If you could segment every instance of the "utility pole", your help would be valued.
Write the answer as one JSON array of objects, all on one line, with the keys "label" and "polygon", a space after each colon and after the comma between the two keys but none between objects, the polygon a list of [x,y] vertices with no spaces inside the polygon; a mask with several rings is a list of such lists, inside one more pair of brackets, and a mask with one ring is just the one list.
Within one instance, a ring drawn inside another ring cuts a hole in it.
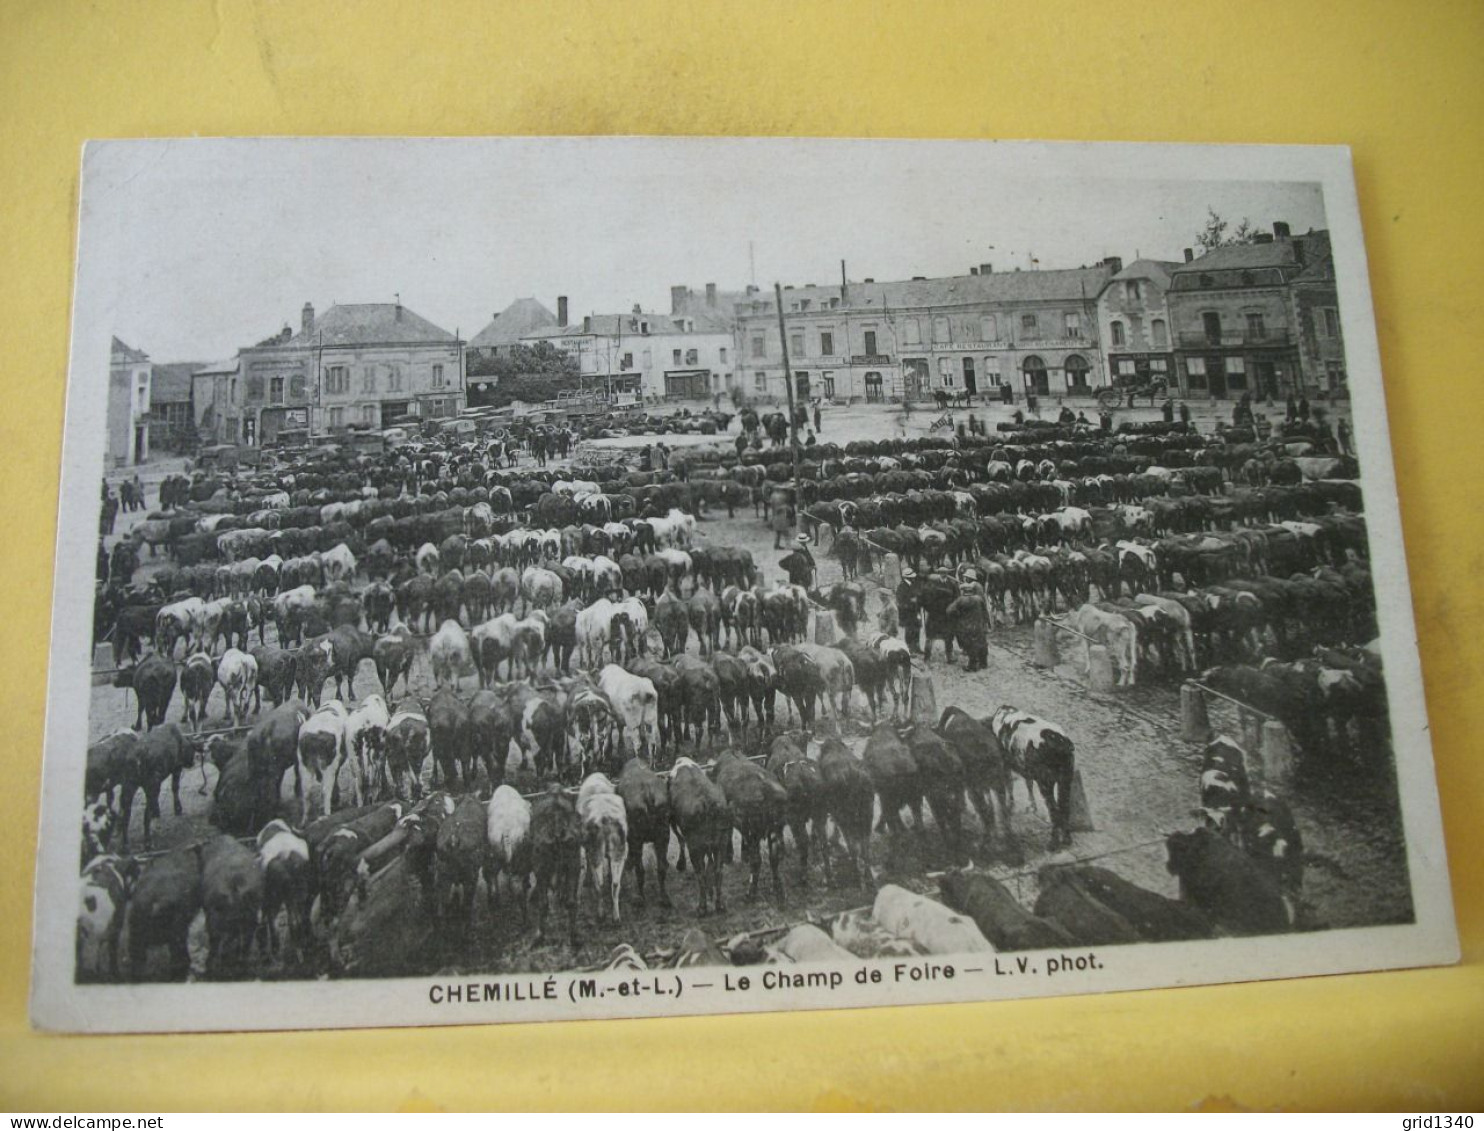
[{"label": "utility pole", "polygon": [[789,417],[793,488],[794,492],[794,527],[797,534],[800,505],[799,448],[797,414],[795,404],[795,391],[790,365],[787,334],[784,317],[781,283],[775,282],[775,297],[777,308]]}]

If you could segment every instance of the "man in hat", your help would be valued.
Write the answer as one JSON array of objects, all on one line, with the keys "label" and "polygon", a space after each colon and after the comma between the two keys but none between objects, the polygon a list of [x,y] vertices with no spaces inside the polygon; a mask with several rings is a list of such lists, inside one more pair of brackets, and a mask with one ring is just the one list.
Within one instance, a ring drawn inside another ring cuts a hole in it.
[{"label": "man in hat", "polygon": [[792,508],[783,492],[775,492],[770,502],[770,524],[775,536],[774,550],[783,549],[782,539],[793,530]]},{"label": "man in hat", "polygon": [[921,654],[921,613],[919,599],[921,586],[917,574],[911,567],[903,566],[901,573],[901,580],[896,592],[896,602],[899,620],[904,630],[904,637],[912,653]]},{"label": "man in hat", "polygon": [[976,570],[965,570],[959,585],[959,596],[948,606],[947,614],[954,626],[955,638],[967,657],[967,672],[983,671],[987,664],[987,645],[990,614]]},{"label": "man in hat", "polygon": [[811,541],[809,535],[801,533],[797,537],[794,549],[779,562],[787,574],[791,584],[802,586],[806,589],[813,589],[816,570],[816,563],[808,547]]}]

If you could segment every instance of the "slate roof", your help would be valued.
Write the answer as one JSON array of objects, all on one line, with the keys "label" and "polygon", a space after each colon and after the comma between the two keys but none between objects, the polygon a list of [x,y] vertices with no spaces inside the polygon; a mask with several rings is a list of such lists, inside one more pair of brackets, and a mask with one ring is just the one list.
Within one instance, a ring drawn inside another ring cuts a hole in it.
[{"label": "slate roof", "polygon": [[311,329],[294,334],[286,344],[290,347],[309,347],[366,346],[400,344],[454,344],[454,335],[438,327],[407,308],[393,303],[336,304],[317,316]]},{"label": "slate roof", "polygon": [[112,357],[112,362],[123,364],[148,362],[149,358],[147,354],[140,350],[135,349],[122,342],[117,336],[113,336],[111,345]]},{"label": "slate roof", "polygon": [[1128,265],[1112,277],[1112,281],[1137,280],[1150,279],[1163,289],[1169,289],[1171,271],[1184,264],[1179,262],[1148,259],[1138,259]]},{"label": "slate roof", "polygon": [[556,315],[535,298],[522,298],[514,301],[496,316],[467,343],[471,349],[489,349],[513,343],[537,330],[557,325]]},{"label": "slate roof", "polygon": [[[635,322],[647,322],[650,328],[648,336],[694,333],[731,333],[726,317],[715,312],[676,315],[642,312],[619,314],[595,314],[583,316],[565,327],[547,326],[523,335],[526,339],[554,338],[590,335],[595,336],[642,336],[641,331],[634,326]],[[692,330],[687,331],[682,328],[682,319],[692,323]]]},{"label": "slate roof", "polygon": [[189,401],[191,397],[192,383],[192,375],[201,370],[202,362],[182,362],[178,363],[155,363],[151,381],[151,404]]},{"label": "slate roof", "polygon": [[[865,283],[852,281],[848,285],[848,300],[839,302],[838,310],[903,309],[959,306],[986,303],[1014,304],[1019,303],[1094,300],[1110,277],[1110,268],[1101,265],[1076,269],[1005,272],[918,280]],[[830,299],[840,299],[839,285],[786,288],[782,294],[786,312],[792,313],[792,303],[810,300],[809,313],[830,310]],[[773,294],[761,291],[753,299],[772,304]],[[742,317],[757,317],[742,304],[737,313]]]},{"label": "slate roof", "polygon": [[195,371],[196,375],[234,374],[238,372],[240,362],[237,356],[227,360],[210,363],[199,368]]},{"label": "slate roof", "polygon": [[1296,236],[1259,243],[1236,245],[1215,249],[1189,263],[1177,264],[1171,274],[1180,275],[1219,270],[1289,267],[1299,265],[1294,246],[1302,243],[1306,262],[1311,262],[1317,257],[1328,256],[1330,248],[1329,233],[1323,229]]}]

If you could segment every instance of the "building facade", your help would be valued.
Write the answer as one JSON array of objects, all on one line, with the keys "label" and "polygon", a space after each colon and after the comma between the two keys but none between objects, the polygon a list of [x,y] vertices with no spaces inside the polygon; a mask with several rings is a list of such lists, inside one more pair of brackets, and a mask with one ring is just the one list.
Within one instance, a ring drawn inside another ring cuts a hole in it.
[{"label": "building facade", "polygon": [[580,324],[552,327],[523,338],[528,345],[545,340],[575,358],[582,376],[640,391],[646,401],[708,398],[725,391],[732,382],[735,364],[733,335],[722,317],[702,313],[675,315],[646,312],[636,306],[628,315],[598,314],[585,316]]},{"label": "building facade", "polygon": [[1173,268],[1167,301],[1174,337],[1179,384],[1183,395],[1217,399],[1236,398],[1245,393],[1267,400],[1344,388],[1344,357],[1328,232],[1319,231],[1296,236],[1281,222],[1249,244],[1218,248]]},{"label": "building facade", "polygon": [[209,364],[198,369],[192,376],[192,405],[196,429],[204,444],[244,444],[240,384],[240,363],[237,357],[227,360]]},{"label": "building facade", "polygon": [[[965,276],[880,283],[871,279],[826,287],[788,287],[782,292],[789,356],[797,391],[807,397],[870,402],[929,398],[940,392],[1000,396],[1005,385],[1022,395],[1088,395],[1107,381],[1098,338],[1097,297],[1122,264],[1115,258],[1093,267],[1067,270],[995,273],[989,264],[977,265]],[[747,395],[774,400],[785,399],[779,316],[772,295],[755,293],[738,306],[737,344],[739,381]]]},{"label": "building facade", "polygon": [[1098,296],[1099,337],[1104,350],[1108,372],[1115,383],[1163,380],[1171,389],[1175,388],[1174,355],[1166,296],[1170,286],[1170,270],[1179,264],[1139,258],[1111,278]]},{"label": "building facade", "polygon": [[107,462],[110,467],[120,467],[144,462],[150,454],[150,430],[151,390],[153,366],[147,354],[127,345],[115,336],[111,344],[110,369],[106,411],[107,429]]},{"label": "building facade", "polygon": [[279,335],[239,352],[242,443],[271,444],[284,432],[303,430],[310,436],[332,435],[352,428],[375,431],[407,418],[431,419],[455,415],[465,407],[464,344],[458,338],[398,304],[339,304],[316,317],[313,305],[305,303],[298,334],[285,329]]},{"label": "building facade", "polygon": [[491,321],[470,339],[467,348],[471,369],[477,360],[507,356],[513,347],[529,334],[567,324],[567,296],[559,296],[557,300],[558,310],[555,314],[534,298],[519,298],[493,316]]}]

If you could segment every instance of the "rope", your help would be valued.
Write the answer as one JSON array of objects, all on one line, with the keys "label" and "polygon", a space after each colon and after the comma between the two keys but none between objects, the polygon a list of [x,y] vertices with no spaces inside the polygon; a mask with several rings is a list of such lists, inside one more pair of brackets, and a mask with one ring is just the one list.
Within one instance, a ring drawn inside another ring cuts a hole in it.
[{"label": "rope", "polygon": [[1189,680],[1188,683],[1206,694],[1212,695],[1231,703],[1247,713],[1258,716],[1268,721],[1279,721],[1276,716],[1253,707],[1242,701],[1206,686],[1195,680]]}]

